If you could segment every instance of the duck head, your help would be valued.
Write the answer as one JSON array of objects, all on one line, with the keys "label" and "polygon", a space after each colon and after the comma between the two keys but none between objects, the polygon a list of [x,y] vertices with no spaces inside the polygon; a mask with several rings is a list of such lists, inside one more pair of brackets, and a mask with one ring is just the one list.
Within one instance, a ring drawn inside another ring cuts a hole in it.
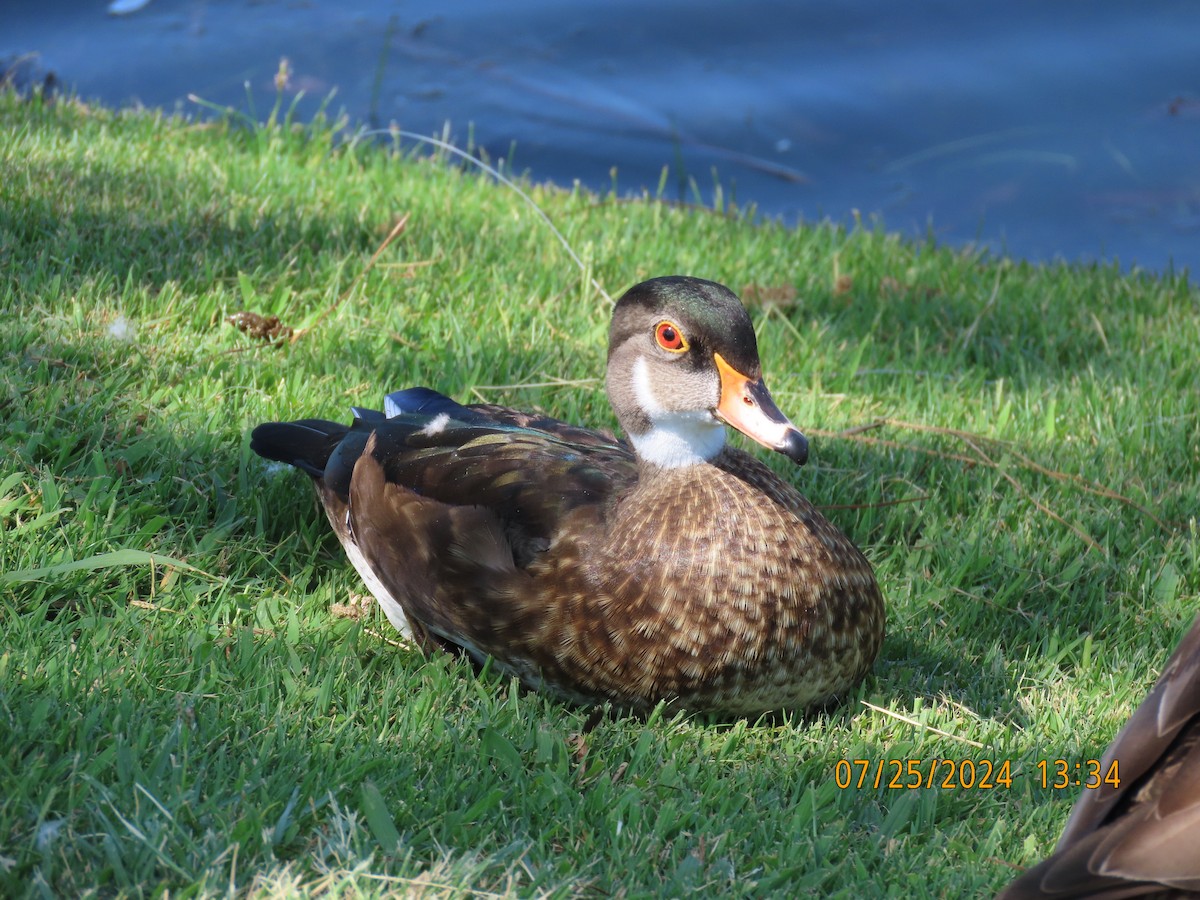
[{"label": "duck head", "polygon": [[677,468],[713,459],[725,445],[725,425],[730,425],[760,444],[803,464],[808,454],[807,439],[777,407],[764,384],[754,331],[749,315],[736,295],[721,284],[691,277],[673,276],[653,279],[631,287],[615,305],[610,328],[607,379],[608,396],[619,421],[640,459],[662,468]]}]

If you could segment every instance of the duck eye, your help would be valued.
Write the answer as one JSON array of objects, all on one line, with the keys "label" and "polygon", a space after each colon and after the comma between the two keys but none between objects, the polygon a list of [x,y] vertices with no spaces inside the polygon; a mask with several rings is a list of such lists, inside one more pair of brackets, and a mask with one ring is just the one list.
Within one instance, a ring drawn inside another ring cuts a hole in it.
[{"label": "duck eye", "polygon": [[659,346],[669,351],[679,353],[688,350],[688,345],[678,327],[668,321],[662,321],[656,327],[655,336]]}]

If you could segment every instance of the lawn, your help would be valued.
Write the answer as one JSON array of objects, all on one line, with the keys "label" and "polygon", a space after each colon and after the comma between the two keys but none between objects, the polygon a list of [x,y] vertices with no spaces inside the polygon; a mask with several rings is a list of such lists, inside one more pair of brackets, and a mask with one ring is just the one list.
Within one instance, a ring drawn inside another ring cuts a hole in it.
[{"label": "lawn", "polygon": [[[903,240],[874,225],[785,227],[732,207],[707,178],[689,205],[605,195],[520,183],[576,255],[516,191],[444,154],[416,153],[416,144],[353,141],[343,123],[192,122],[5,95],[0,98],[0,893],[10,896],[706,896],[985,897],[1051,849],[1077,790],[1043,785],[1039,761],[1095,759],[1141,698],[1200,606],[1200,294],[1185,274],[1027,263]],[[247,433],[259,421],[317,415],[337,419],[397,388],[424,383],[463,401],[497,401],[611,428],[602,379],[610,298],[646,276],[687,273],[729,283],[752,307],[771,393],[813,443],[807,467],[769,460],[858,542],[875,567],[889,607],[888,636],[872,676],[837,710],[758,723],[689,717],[607,718],[586,732],[587,712],[524,693],[495,674],[398,645],[329,532],[306,477],[252,455]]]}]

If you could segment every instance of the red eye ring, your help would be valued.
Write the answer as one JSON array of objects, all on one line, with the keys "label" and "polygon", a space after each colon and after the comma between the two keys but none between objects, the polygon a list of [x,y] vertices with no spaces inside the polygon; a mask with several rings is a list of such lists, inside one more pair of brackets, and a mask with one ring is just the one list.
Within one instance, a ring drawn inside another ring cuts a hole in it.
[{"label": "red eye ring", "polygon": [[665,320],[656,325],[655,335],[658,345],[664,349],[676,353],[685,352],[688,348],[688,343],[684,338],[680,329],[674,323]]}]

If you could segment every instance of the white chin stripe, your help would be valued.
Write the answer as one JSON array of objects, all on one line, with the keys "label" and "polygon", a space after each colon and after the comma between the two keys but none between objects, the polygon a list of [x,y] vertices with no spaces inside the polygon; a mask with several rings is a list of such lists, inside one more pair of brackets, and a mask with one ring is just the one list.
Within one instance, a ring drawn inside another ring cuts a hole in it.
[{"label": "white chin stripe", "polygon": [[725,443],[725,427],[706,411],[676,412],[667,411],[658,400],[651,384],[645,358],[637,358],[633,368],[633,388],[639,404],[651,421],[651,430],[641,435],[630,434],[629,438],[641,458],[662,468],[675,468],[694,465],[710,460],[720,452]]},{"label": "white chin stripe", "polygon": [[725,427],[709,416],[704,421],[696,415],[668,415],[655,420],[649,431],[640,435],[628,435],[637,453],[644,460],[659,467],[669,469],[699,464],[711,460],[721,451],[725,444]]}]

